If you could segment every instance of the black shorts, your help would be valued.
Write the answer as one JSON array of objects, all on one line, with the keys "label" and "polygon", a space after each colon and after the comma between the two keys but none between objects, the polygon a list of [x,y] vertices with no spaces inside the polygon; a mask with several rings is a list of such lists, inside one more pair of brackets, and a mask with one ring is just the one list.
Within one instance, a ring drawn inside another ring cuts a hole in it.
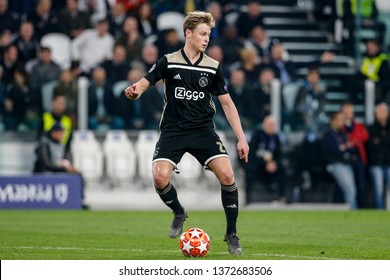
[{"label": "black shorts", "polygon": [[175,167],[180,161],[183,155],[187,152],[194,156],[198,161],[201,164],[207,168],[210,161],[218,157],[229,157],[228,153],[220,138],[214,129],[205,129],[180,132],[162,132],[156,146],[153,156],[153,162],[161,160],[166,160],[172,163]]}]

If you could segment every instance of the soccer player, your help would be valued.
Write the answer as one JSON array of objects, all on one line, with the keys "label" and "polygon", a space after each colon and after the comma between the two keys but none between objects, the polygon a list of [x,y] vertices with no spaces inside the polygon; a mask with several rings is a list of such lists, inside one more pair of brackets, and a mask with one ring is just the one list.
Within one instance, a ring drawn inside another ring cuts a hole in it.
[{"label": "soccer player", "polygon": [[236,225],[238,216],[238,193],[234,175],[227,151],[215,130],[213,119],[215,112],[215,105],[212,99],[213,94],[218,97],[226,117],[238,140],[237,147],[240,159],[248,161],[249,147],[243,131],[237,110],[228,92],[224,80],[224,74],[219,63],[205,54],[205,50],[208,45],[211,31],[215,24],[214,19],[210,13],[198,11],[188,13],[184,20],[183,29],[185,36],[185,44],[183,48],[173,53],[167,54],[161,58],[157,62],[142,79],[126,88],[125,95],[132,100],[139,98],[149,87],[161,79],[165,82],[164,109],[160,124],[160,137],[154,152],[152,173],[156,191],[164,203],[173,210],[174,216],[170,229],[169,236],[174,239],[181,234],[184,222],[188,215],[180,203],[175,189],[171,182],[172,171],[177,171],[177,165],[186,151],[191,154],[203,165],[214,172],[221,185],[221,197],[226,217],[227,226],[225,240],[228,244],[229,253],[237,255],[241,254],[242,250],[237,233]]}]

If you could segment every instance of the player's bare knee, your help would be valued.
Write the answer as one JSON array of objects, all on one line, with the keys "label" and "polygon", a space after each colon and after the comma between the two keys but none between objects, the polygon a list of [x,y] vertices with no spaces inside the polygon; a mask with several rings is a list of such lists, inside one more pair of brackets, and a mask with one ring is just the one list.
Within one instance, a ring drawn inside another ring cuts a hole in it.
[{"label": "player's bare knee", "polygon": [[160,172],[154,172],[153,175],[153,180],[156,187],[157,188],[162,188],[166,187],[169,183],[171,178],[170,177],[170,172],[158,171]]},{"label": "player's bare knee", "polygon": [[235,181],[234,174],[231,170],[226,170],[221,172],[220,171],[219,177],[218,175],[219,180],[222,185],[230,185],[234,184]]}]

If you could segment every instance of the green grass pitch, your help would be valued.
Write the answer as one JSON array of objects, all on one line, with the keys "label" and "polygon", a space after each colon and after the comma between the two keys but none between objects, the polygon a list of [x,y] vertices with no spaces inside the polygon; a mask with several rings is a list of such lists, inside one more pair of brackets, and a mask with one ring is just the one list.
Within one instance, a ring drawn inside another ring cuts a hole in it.
[{"label": "green grass pitch", "polygon": [[[178,239],[169,239],[168,230],[172,217],[169,211],[146,212],[128,211],[94,211],[0,210],[0,260],[16,259],[39,260],[47,259],[52,260],[156,260],[160,259],[177,260],[187,259],[179,250]],[[225,226],[225,218],[222,211],[190,211],[184,228],[197,227],[204,229],[211,238],[210,252],[204,259],[214,260],[245,259],[249,260],[266,259],[271,260],[275,259],[290,260],[365,259],[390,260],[390,211],[289,211],[285,210],[267,211],[240,211],[238,227],[243,249],[242,256],[232,256],[227,253],[227,246],[223,241]]]}]

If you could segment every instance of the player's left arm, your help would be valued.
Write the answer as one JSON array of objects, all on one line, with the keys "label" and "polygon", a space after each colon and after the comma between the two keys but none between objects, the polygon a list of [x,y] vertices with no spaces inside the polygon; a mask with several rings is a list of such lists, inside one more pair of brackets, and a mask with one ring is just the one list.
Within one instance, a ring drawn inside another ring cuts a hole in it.
[{"label": "player's left arm", "polygon": [[239,155],[240,159],[242,159],[246,162],[248,162],[249,147],[244,133],[242,127],[238,112],[234,103],[231,98],[229,94],[223,94],[218,96],[220,102],[223,109],[225,115],[237,138],[238,139],[237,148]]}]

